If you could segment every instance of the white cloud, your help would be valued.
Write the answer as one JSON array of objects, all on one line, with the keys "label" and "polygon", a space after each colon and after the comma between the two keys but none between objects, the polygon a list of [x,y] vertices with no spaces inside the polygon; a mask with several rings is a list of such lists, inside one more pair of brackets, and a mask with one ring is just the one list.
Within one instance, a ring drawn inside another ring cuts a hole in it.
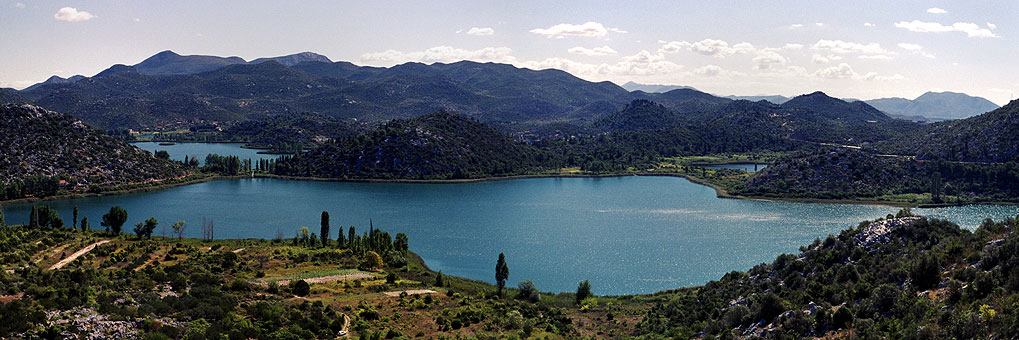
[{"label": "white cloud", "polygon": [[488,47],[476,50],[468,50],[456,48],[448,46],[438,46],[422,51],[405,52],[394,50],[390,50],[379,52],[366,53],[360,56],[360,61],[371,64],[378,65],[390,65],[413,61],[429,63],[438,62],[452,62],[464,60],[468,60],[484,62],[491,62],[512,63],[516,61],[515,57],[511,56],[512,50],[507,47]]},{"label": "white cloud", "polygon": [[97,17],[92,14],[88,12],[84,11],[79,11],[75,8],[69,7],[63,7],[54,15],[54,19],[62,21],[75,22],[85,21]]},{"label": "white cloud", "polygon": [[137,23],[141,22],[142,20],[139,18],[134,18],[133,21]]},{"label": "white cloud", "polygon": [[803,24],[792,24],[787,27],[790,29],[795,29],[802,28],[803,26]]},{"label": "white cloud", "polygon": [[811,61],[814,63],[822,64],[831,62],[832,61],[837,61],[843,59],[841,56],[833,54],[823,55],[818,54],[814,54],[812,57]]},{"label": "white cloud", "polygon": [[895,74],[891,76],[882,76],[874,72],[869,72],[865,74],[861,74],[857,72],[847,63],[841,63],[838,65],[820,69],[813,74],[815,77],[827,79],[842,79],[865,80],[869,81],[873,80],[888,81],[905,79],[905,77],[899,74]]},{"label": "white cloud", "polygon": [[876,25],[872,23],[868,22],[865,22],[863,25],[863,26],[868,27],[875,27]]},{"label": "white cloud", "polygon": [[758,54],[751,60],[756,64],[755,67],[759,70],[763,70],[771,68],[771,66],[775,65],[779,65],[783,64],[787,62],[786,58],[777,53],[773,51],[767,50],[763,50],[758,52]]},{"label": "white cloud", "polygon": [[698,68],[694,69],[690,74],[697,76],[707,78],[722,77],[745,76],[747,75],[745,73],[728,70],[723,68],[716,65],[709,64]]},{"label": "white cloud", "polygon": [[949,26],[934,22],[927,22],[916,20],[910,22],[902,21],[894,23],[895,27],[906,29],[913,32],[930,33],[953,32],[962,32],[966,33],[968,37],[975,38],[994,38],[999,37],[986,28],[982,28],[978,25],[974,23],[957,22]]},{"label": "white cloud", "polygon": [[842,63],[837,66],[828,67],[828,68],[821,69],[815,72],[814,75],[821,78],[832,79],[849,79],[860,76],[853,70],[851,66],[846,63]]},{"label": "white cloud", "polygon": [[818,27],[823,27],[824,25],[825,24],[821,22],[817,22],[814,24]]},{"label": "white cloud", "polygon": [[923,46],[917,44],[909,43],[898,43],[897,46],[914,54],[918,54],[930,58],[935,58],[935,56],[928,52],[924,51]]},{"label": "white cloud", "polygon": [[536,28],[528,31],[532,33],[546,36],[548,38],[554,38],[561,39],[569,36],[590,37],[603,37],[610,31],[618,33],[627,33],[617,28],[606,28],[603,24],[595,22],[587,22],[583,24],[559,24],[546,28]]},{"label": "white cloud", "polygon": [[584,63],[564,58],[549,58],[542,61],[533,61],[521,62],[517,65],[533,69],[543,69],[554,68],[566,71],[583,78],[594,78],[603,79],[609,76],[648,76],[669,74],[679,71],[683,66],[666,60],[663,54],[656,54],[643,50],[634,55],[623,57],[619,62],[612,64],[607,63],[597,64]]},{"label": "white cloud", "polygon": [[24,3],[18,2],[16,3],[15,3],[14,7],[21,9],[27,8],[26,7],[26,5]]},{"label": "white cloud", "polygon": [[989,29],[993,30],[997,28],[997,26],[995,24],[988,22],[987,21],[986,25]]},{"label": "white cloud", "polygon": [[490,27],[473,27],[467,31],[466,34],[470,35],[481,36],[486,36],[493,35],[494,33],[494,29]]},{"label": "white cloud", "polygon": [[931,7],[933,8],[929,8],[925,11],[928,13],[935,14],[946,14],[949,12],[946,10],[941,8],[935,7]]},{"label": "white cloud", "polygon": [[783,46],[783,49],[792,50],[799,50],[803,48],[805,46],[801,44],[788,43]]},{"label": "white cloud", "polygon": [[608,46],[604,46],[602,47],[597,47],[588,49],[584,47],[575,47],[568,50],[569,53],[585,55],[590,56],[599,56],[616,55],[617,51]]},{"label": "white cloud", "polygon": [[684,49],[692,51],[703,55],[719,57],[720,58],[737,54],[746,54],[756,51],[755,47],[751,44],[745,42],[736,44],[731,46],[725,41],[712,39],[703,39],[703,40],[691,43],[684,41],[674,41],[666,43],[657,51],[660,53],[676,53]]},{"label": "white cloud", "polygon": [[883,54],[887,52],[877,43],[863,43],[847,42],[840,40],[825,40],[823,39],[811,46],[811,49],[828,51],[834,53],[839,53],[841,54],[848,53]]},{"label": "white cloud", "polygon": [[888,55],[878,54],[876,55],[861,55],[856,58],[862,59],[877,60],[890,60],[894,58]]}]

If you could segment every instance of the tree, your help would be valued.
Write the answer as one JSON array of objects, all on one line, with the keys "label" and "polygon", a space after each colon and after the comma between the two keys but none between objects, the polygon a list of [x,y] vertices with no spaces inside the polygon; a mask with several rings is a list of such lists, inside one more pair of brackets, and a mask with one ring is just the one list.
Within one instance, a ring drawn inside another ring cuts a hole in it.
[{"label": "tree", "polygon": [[495,276],[498,286],[498,294],[502,297],[502,292],[505,286],[505,283],[508,278],[509,272],[508,266],[505,260],[505,257],[503,253],[500,253],[498,257],[496,268],[496,272]]},{"label": "tree", "polygon": [[138,239],[142,239],[142,238],[144,234],[144,222],[140,221],[134,225],[134,229],[133,230],[136,235],[137,235]]},{"label": "tree", "polygon": [[322,245],[323,247],[327,246],[330,232],[329,219],[329,215],[327,211],[323,211],[321,215],[321,227],[319,236],[321,237]]},{"label": "tree", "polygon": [[81,230],[83,231],[83,232],[88,230],[90,226],[89,227],[88,218],[87,216],[85,217],[83,217],[80,223]]},{"label": "tree", "polygon": [[403,233],[397,233],[393,245],[395,249],[402,252],[407,252],[409,248],[409,239],[407,235]]},{"label": "tree", "polygon": [[909,275],[914,285],[923,290],[930,289],[936,287],[941,280],[941,265],[938,257],[929,253],[921,255],[920,257],[909,266]]},{"label": "tree", "polygon": [[144,233],[147,238],[151,239],[152,235],[154,231],[157,227],[158,225],[158,221],[153,217],[151,217],[147,219],[146,218],[143,230]]},{"label": "tree", "polygon": [[368,251],[361,265],[361,270],[381,270],[384,265],[381,256],[377,252],[373,251]]},{"label": "tree", "polygon": [[337,246],[338,248],[342,248],[347,246],[346,241],[342,227],[340,227],[338,231]]},{"label": "tree", "polygon": [[532,302],[536,302],[540,301],[540,293],[531,280],[526,280],[518,283],[519,292],[517,296],[518,299],[524,299],[528,300]]},{"label": "tree", "polygon": [[296,234],[296,238],[300,241],[302,245],[307,246],[309,245],[310,231],[307,227],[303,226],[299,229],[297,236]]},{"label": "tree", "polygon": [[122,225],[126,222],[128,216],[127,211],[118,206],[113,206],[115,207],[111,207],[110,211],[102,216],[103,220],[101,224],[102,226],[107,227],[107,232],[112,231],[113,234],[120,234]]},{"label": "tree", "polygon": [[63,227],[63,221],[59,216],[58,212],[46,205],[42,205],[38,206],[33,206],[30,218],[30,226],[38,228],[39,227],[59,228]]},{"label": "tree", "polygon": [[356,234],[356,230],[354,226],[350,226],[348,230],[348,238],[347,240],[349,244],[348,248],[354,249],[354,241]]},{"label": "tree", "polygon": [[155,152],[154,156],[157,158],[165,160],[169,160],[170,158],[170,156],[168,152],[164,150],[160,150]]},{"label": "tree", "polygon": [[2,207],[0,207],[0,227],[6,226],[4,215]]},{"label": "tree", "polygon": [[173,233],[177,235],[178,239],[181,239],[186,226],[186,222],[182,220],[179,220],[172,224]]},{"label": "tree", "polygon": [[310,285],[306,281],[302,280],[296,280],[289,283],[291,291],[296,295],[301,297],[306,296],[310,293]]},{"label": "tree", "polygon": [[579,283],[576,294],[576,301],[578,305],[581,304],[581,301],[587,298],[592,296],[590,284],[588,280],[584,280]]},{"label": "tree", "polygon": [[76,204],[73,208],[73,217],[72,222],[71,229],[76,229],[78,226],[78,222],[79,210],[77,205]]},{"label": "tree", "polygon": [[445,281],[441,269],[436,275],[435,279],[434,286],[438,287],[442,287],[445,285]]}]

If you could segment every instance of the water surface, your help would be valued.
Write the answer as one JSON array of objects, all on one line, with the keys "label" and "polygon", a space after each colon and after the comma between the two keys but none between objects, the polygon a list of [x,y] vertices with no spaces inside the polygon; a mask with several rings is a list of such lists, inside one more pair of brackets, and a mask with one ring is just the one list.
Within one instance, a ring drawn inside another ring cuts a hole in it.
[{"label": "water surface", "polygon": [[[188,222],[186,236],[200,237],[202,218],[214,221],[216,238],[273,238],[278,230],[290,238],[303,225],[318,233],[321,210],[330,211],[334,238],[338,227],[356,225],[359,232],[367,229],[369,221],[392,234],[403,232],[409,234],[411,249],[421,255],[429,266],[448,274],[493,282],[495,262],[500,252],[505,253],[510,270],[510,284],[532,279],[542,291],[574,291],[579,280],[589,279],[596,294],[646,293],[678,287],[702,284],[733,270],[747,270],[758,263],[769,262],[782,253],[790,253],[816,239],[899,210],[893,207],[858,205],[773,202],[716,198],[714,190],[676,177],[628,177],[606,178],[548,178],[453,184],[356,183],[297,181],[260,178],[212,181],[154,192],[47,202],[69,223],[74,204],[98,228],[102,213],[116,204],[128,210],[129,218],[125,228],[153,215],[163,227],[181,219]],[[987,205],[915,210],[919,213],[951,220],[968,227],[975,227],[986,217],[998,219],[1019,214],[1019,207]],[[26,223],[30,205],[5,206],[7,222]]]}]

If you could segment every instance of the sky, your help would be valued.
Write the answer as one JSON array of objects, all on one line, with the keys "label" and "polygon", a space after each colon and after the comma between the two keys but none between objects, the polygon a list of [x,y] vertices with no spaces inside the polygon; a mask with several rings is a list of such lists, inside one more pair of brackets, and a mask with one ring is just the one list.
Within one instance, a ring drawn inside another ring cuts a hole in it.
[{"label": "sky", "polygon": [[413,61],[428,63],[466,60],[500,62],[533,69],[559,68],[587,80],[692,86],[716,95],[796,95],[818,91],[844,98],[916,97],[927,91],[950,91],[982,96],[1002,106],[1019,92],[1019,1],[719,1],[715,4],[703,1],[312,1],[62,1],[0,0],[0,87],[24,88],[54,75],[66,77],[78,74],[91,76],[115,64],[135,64],[160,51],[169,49],[181,54],[239,56],[247,60],[310,51],[359,65],[388,66]]}]

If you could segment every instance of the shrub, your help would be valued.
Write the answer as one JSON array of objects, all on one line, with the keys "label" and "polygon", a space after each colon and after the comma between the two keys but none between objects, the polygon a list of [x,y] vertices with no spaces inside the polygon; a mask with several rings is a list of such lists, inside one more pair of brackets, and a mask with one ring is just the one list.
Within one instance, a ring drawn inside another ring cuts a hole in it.
[{"label": "shrub", "polygon": [[518,284],[519,293],[517,295],[517,299],[524,299],[529,301],[534,302],[540,301],[540,293],[535,285],[529,280],[525,280]]},{"label": "shrub", "polygon": [[306,281],[302,280],[298,280],[289,282],[289,287],[291,291],[294,295],[302,297],[307,296],[310,292],[310,285]]}]

